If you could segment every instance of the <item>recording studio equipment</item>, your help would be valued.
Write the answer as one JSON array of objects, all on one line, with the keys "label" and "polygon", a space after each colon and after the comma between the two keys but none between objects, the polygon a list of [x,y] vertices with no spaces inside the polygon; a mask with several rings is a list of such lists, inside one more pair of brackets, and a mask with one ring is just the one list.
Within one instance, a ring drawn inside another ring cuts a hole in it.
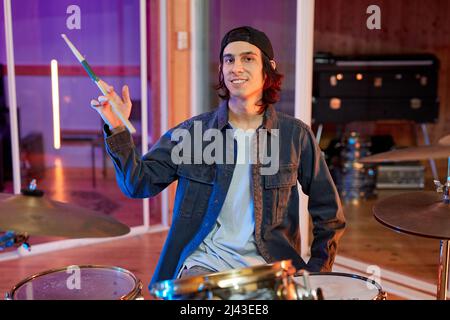
[{"label": "recording studio equipment", "polygon": [[357,132],[352,132],[343,136],[341,140],[335,147],[334,158],[329,160],[329,166],[332,177],[341,196],[344,201],[375,196],[376,172],[376,166],[369,163],[364,164],[360,162],[360,158],[367,157],[370,153],[371,143],[369,139],[361,136]]},{"label": "recording studio equipment", "polygon": [[412,55],[376,55],[354,56],[336,56],[318,53],[314,57],[313,80],[313,96],[312,117],[314,123],[344,123],[354,121],[394,120],[411,120],[417,123],[432,123],[437,121],[439,110],[439,103],[437,94],[439,63],[438,59],[433,55],[428,54]]},{"label": "recording studio equipment", "polygon": [[401,163],[381,164],[377,166],[377,170],[376,189],[423,189],[425,185],[425,167],[418,162],[416,163]]}]

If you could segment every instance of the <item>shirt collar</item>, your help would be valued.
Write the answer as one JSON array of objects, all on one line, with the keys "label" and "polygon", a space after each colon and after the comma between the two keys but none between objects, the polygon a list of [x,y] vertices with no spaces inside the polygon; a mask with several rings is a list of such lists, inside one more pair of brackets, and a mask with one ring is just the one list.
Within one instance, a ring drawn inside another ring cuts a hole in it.
[{"label": "shirt collar", "polygon": [[[269,133],[277,135],[276,132],[273,132],[272,129],[278,129],[278,124],[276,111],[273,105],[269,104],[264,113],[263,119],[263,123],[261,128],[266,129]],[[228,100],[225,100],[220,103],[217,113],[218,125],[218,129],[221,130],[228,124]]]}]

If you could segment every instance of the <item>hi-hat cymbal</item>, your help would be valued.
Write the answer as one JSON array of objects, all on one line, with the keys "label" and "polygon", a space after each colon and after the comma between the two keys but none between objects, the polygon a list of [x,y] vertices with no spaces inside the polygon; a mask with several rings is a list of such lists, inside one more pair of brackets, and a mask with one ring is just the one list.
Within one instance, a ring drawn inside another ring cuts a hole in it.
[{"label": "hi-hat cymbal", "polygon": [[49,236],[72,238],[89,238],[118,236],[126,234],[130,231],[129,227],[117,221],[113,218],[96,212],[91,210],[52,200],[40,197],[22,195],[0,194],[0,230],[11,230],[17,233],[26,233],[30,235]]},{"label": "hi-hat cymbal", "polygon": [[422,160],[444,158],[450,157],[450,145],[427,145],[429,146],[424,146],[405,148],[376,154],[371,156],[365,157],[360,159],[359,162],[366,163],[392,162],[401,161],[409,161]]},{"label": "hi-hat cymbal", "polygon": [[378,221],[390,228],[401,232],[426,237],[445,240],[450,238],[450,205],[442,202],[442,193],[428,191],[426,192],[413,192],[403,193],[383,199],[377,202],[373,208],[374,216]]}]

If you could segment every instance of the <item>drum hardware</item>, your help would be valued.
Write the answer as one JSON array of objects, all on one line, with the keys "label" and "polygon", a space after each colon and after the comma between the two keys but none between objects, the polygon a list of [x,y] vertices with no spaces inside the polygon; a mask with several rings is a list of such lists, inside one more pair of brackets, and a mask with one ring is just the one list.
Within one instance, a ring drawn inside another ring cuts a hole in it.
[{"label": "drum hardware", "polygon": [[450,238],[450,210],[449,205],[446,201],[446,195],[443,196],[433,191],[420,192],[404,193],[392,196],[381,200],[376,203],[373,209],[375,219],[382,224],[391,229],[408,234],[430,238],[440,239],[440,248],[438,272],[437,298],[445,300],[447,295],[446,291],[448,275],[449,255],[449,250],[448,241]]},{"label": "drum hardware", "polygon": [[[435,190],[439,193],[441,193],[443,194],[443,198],[442,200],[445,204],[449,204],[450,202],[449,196],[450,186],[450,181],[448,178],[445,184],[443,184],[438,180],[434,180],[434,183],[437,189]],[[450,162],[450,157],[449,160]]]},{"label": "drum hardware", "polygon": [[32,179],[28,186],[28,188],[21,189],[21,193],[24,195],[30,196],[41,197],[45,194],[44,193],[42,190],[37,189],[37,183],[36,179]]},{"label": "drum hardware", "polygon": [[[48,270],[31,276],[23,280],[14,286],[6,295],[6,300],[143,300],[141,292],[142,288],[142,282],[129,271],[120,267],[95,265],[81,265],[79,266],[69,266],[57,269]],[[71,278],[75,276],[79,276],[79,287],[70,286]]]},{"label": "drum hardware", "polygon": [[[447,145],[448,136],[440,139],[439,144],[435,145],[425,146],[396,150],[378,154],[366,158],[361,160],[368,162],[398,161],[421,160],[435,158],[448,158],[447,178],[444,185],[439,180],[434,180],[436,191],[405,193],[392,196],[381,200],[376,203],[373,209],[374,217],[382,224],[396,231],[419,236],[438,239],[440,240],[440,249],[438,270],[437,299],[443,300],[447,300],[447,290],[450,250],[449,242],[450,236],[450,209],[449,205],[450,179],[450,145]],[[438,194],[442,191],[442,195]]]},{"label": "drum hardware", "polygon": [[310,279],[310,275],[308,271],[305,270],[298,273],[298,277],[302,276],[302,281],[297,280],[298,286],[294,286],[296,287],[297,295],[297,300],[324,300],[322,290],[319,286],[316,290],[311,287]]},{"label": "drum hardware", "polygon": [[[306,285],[302,287],[293,280],[293,276],[296,271],[290,260],[284,260],[275,263],[225,271],[198,276],[184,277],[180,279],[159,281],[150,287],[150,292],[156,299],[171,300],[183,300],[187,299],[200,300],[251,300],[255,299],[260,300],[316,300],[319,298],[316,292]],[[307,278],[308,274],[306,272],[303,276]]]},{"label": "drum hardware", "polygon": [[[42,191],[36,189],[36,182],[34,179],[28,188],[23,190],[21,195],[17,195],[0,193],[0,230],[9,230],[19,235],[46,236],[52,236],[70,238],[87,238],[120,236],[128,233],[130,228],[113,218],[89,209],[72,205],[62,202],[47,199]],[[11,234],[7,236],[11,239]]]},{"label": "drum hardware", "polygon": [[370,154],[371,142],[356,132],[351,132],[343,136],[340,142],[335,145],[333,153],[336,153],[330,160],[330,172],[341,197],[344,202],[357,200],[363,198],[370,198],[375,195],[376,175],[376,170],[374,165],[361,163],[360,159]]},{"label": "drum hardware", "polygon": [[[9,230],[0,237],[0,251],[11,246],[22,247],[30,250],[29,235],[52,236],[71,238],[79,238],[108,237],[124,235],[130,231],[129,227],[108,216],[100,214],[95,211],[44,198],[44,193],[36,188],[36,180],[32,180],[27,189],[22,189],[22,195],[0,194],[0,230]],[[69,267],[45,271],[27,278],[16,285],[6,295],[6,299],[19,300],[24,300],[93,299],[105,300],[110,299],[142,299],[141,291],[142,283],[130,272],[122,268],[105,266],[85,265],[83,266],[75,266],[80,272],[81,288],[70,288],[66,280],[71,276],[66,273]]]},{"label": "drum hardware", "polygon": [[2,251],[9,247],[17,247],[15,248],[22,247],[29,251],[31,251],[31,247],[29,243],[28,242],[29,237],[27,233],[21,234],[16,234],[15,232],[11,231],[7,231],[4,235],[0,236],[0,251]]},{"label": "drum hardware", "polygon": [[[347,273],[327,272],[313,272],[308,275],[309,286],[320,289],[322,295],[324,300],[387,300],[387,294],[383,291],[381,286],[375,281],[362,276]],[[303,286],[303,280],[298,277],[294,277],[295,281]]]}]

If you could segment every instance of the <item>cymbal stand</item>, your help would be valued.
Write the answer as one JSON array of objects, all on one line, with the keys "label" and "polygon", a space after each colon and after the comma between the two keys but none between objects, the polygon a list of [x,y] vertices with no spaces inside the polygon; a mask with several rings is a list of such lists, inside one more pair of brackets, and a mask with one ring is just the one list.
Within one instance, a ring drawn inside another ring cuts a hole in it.
[{"label": "cymbal stand", "polygon": [[4,235],[0,236],[0,251],[2,251],[7,248],[12,246],[17,247],[23,246],[26,250],[31,251],[31,247],[29,243],[28,244],[29,235],[27,234],[16,234],[15,232],[11,231],[7,231]]},{"label": "cymbal stand", "polygon": [[[440,240],[439,262],[438,271],[437,300],[446,300],[447,298],[448,275],[449,267],[449,263],[450,251],[449,240]],[[448,205],[450,202],[450,157],[448,158],[447,181],[443,186],[438,180],[434,180],[434,182],[437,187],[437,192],[443,192],[443,203]]]}]

